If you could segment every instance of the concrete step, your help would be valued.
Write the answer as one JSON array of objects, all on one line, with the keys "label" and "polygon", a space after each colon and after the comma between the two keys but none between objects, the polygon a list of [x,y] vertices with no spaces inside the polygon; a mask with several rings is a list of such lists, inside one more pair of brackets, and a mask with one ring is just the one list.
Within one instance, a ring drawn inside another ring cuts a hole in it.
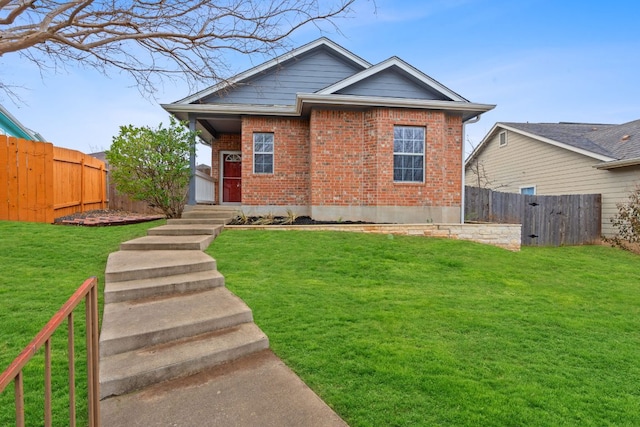
[{"label": "concrete step", "polygon": [[216,270],[205,270],[196,272],[144,279],[112,282],[106,281],[104,292],[104,300],[105,304],[174,294],[187,293],[202,290],[211,289],[215,287],[224,286],[224,277]]},{"label": "concrete step", "polygon": [[224,225],[229,223],[233,219],[231,218],[181,218],[177,219],[167,219],[167,225]]},{"label": "concrete step", "polygon": [[169,297],[105,304],[104,309],[102,329],[100,337],[100,357],[108,356],[180,339],[186,338],[252,321],[252,313],[245,303],[223,286],[209,290]]},{"label": "concrete step", "polygon": [[182,213],[182,218],[188,219],[193,218],[226,218],[235,216],[234,213],[227,211],[208,210],[196,209],[197,210],[186,211]]},{"label": "concrete step", "polygon": [[215,236],[211,234],[204,235],[156,236],[155,235],[140,237],[120,244],[120,251],[131,250],[136,250],[140,251],[145,250],[205,250],[213,240]]},{"label": "concrete step", "polygon": [[166,380],[187,376],[268,348],[268,338],[253,322],[244,324],[191,338],[101,358],[100,365],[100,379],[101,399],[111,396],[124,394]]},{"label": "concrete step", "polygon": [[111,253],[108,258],[105,273],[105,282],[109,283],[114,282],[154,278],[216,269],[216,264],[215,260],[200,250],[162,250],[144,251],[128,250]]},{"label": "concrete step", "polygon": [[223,225],[190,224],[186,224],[184,225],[164,225],[147,230],[147,234],[151,236],[175,236],[198,235],[211,235],[216,236],[223,230]]},{"label": "concrete step", "polygon": [[184,207],[184,211],[187,212],[195,210],[211,211],[222,212],[230,212],[234,214],[239,211],[239,206],[235,205],[187,205]]}]

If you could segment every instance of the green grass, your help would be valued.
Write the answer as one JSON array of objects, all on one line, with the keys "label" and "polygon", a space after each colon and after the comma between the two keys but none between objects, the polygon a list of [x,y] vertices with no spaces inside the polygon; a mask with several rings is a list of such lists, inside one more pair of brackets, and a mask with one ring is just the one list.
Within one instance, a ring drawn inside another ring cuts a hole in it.
[{"label": "green grass", "polygon": [[[87,277],[98,276],[100,286],[100,307],[102,307],[102,291],[104,284],[104,272],[108,254],[118,250],[119,243],[145,234],[147,228],[159,225],[159,221],[126,226],[108,227],[78,227],[43,224],[0,221],[0,370],[3,371],[84,281]],[[68,399],[66,351],[66,322],[53,337],[53,374],[52,381],[55,398],[54,403],[54,425],[68,425]],[[26,425],[35,426],[43,424],[43,358],[41,350],[24,371],[25,385]],[[76,354],[78,417],[79,425],[86,425],[86,358],[84,350],[84,303],[76,311]],[[9,386],[0,396],[0,425],[14,425],[13,386]]]},{"label": "green grass", "polygon": [[468,242],[410,237],[321,232],[224,231],[207,250],[215,258],[228,286],[251,306],[256,322],[270,338],[271,348],[352,426],[514,425],[640,426],[640,256],[604,246],[525,248],[517,253]]}]

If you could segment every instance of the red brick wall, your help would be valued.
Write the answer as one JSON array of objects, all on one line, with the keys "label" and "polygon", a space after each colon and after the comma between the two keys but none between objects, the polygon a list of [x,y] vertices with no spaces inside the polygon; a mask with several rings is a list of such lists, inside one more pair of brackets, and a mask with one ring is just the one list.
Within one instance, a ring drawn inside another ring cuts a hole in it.
[{"label": "red brick wall", "polygon": [[[242,172],[242,203],[248,205],[309,205],[309,121],[304,119],[263,117],[244,117],[242,123],[242,153],[243,157]],[[274,132],[274,174],[253,174],[253,134],[257,132]]]},{"label": "red brick wall", "polygon": [[[213,145],[212,171],[215,177],[219,176],[219,150],[241,150],[243,157],[242,175],[243,181],[242,203],[246,205],[359,206],[426,206],[455,207],[461,204],[462,122],[460,117],[436,111],[378,108],[364,111],[313,110],[309,119],[261,117],[243,117],[242,135],[222,135]],[[425,183],[394,183],[393,178],[393,125],[426,126]],[[253,136],[254,132],[274,132],[274,174],[253,174]]]},{"label": "red brick wall", "polygon": [[[369,110],[364,117],[372,134],[371,148],[375,150],[375,160],[377,175],[375,188],[377,205],[389,206],[461,206],[462,122],[460,117],[448,115],[443,112],[400,109],[386,109],[381,108]],[[393,181],[393,129],[395,125],[408,126],[422,126],[426,127],[425,170],[424,183],[399,183]]]},{"label": "red brick wall", "polygon": [[311,202],[313,206],[329,205],[334,206],[365,205],[368,200],[364,187],[365,177],[364,130],[363,113],[352,111],[312,110],[310,121],[311,158]]},{"label": "red brick wall", "polygon": [[[447,115],[442,112],[433,112],[417,110],[377,108],[362,112],[312,110],[310,130],[312,160],[311,171],[312,202],[314,206],[328,205],[339,206],[461,206],[461,155],[462,123],[460,117]],[[425,183],[397,183],[393,181],[393,130],[395,125],[422,126],[426,127]]]}]

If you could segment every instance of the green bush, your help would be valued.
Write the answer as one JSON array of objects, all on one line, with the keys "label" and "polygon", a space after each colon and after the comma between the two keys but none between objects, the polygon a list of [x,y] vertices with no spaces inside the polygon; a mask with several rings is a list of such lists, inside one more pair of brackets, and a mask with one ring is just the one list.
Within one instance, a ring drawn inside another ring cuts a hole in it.
[{"label": "green bush", "polygon": [[157,207],[169,218],[178,218],[182,214],[187,198],[190,175],[189,159],[192,152],[197,132],[188,130],[183,122],[178,121],[171,117],[169,128],[163,128],[161,123],[157,129],[147,127],[121,126],[119,135],[113,138],[111,149],[106,152],[106,157],[111,167],[111,175],[117,190],[136,200],[147,202],[152,207]]}]

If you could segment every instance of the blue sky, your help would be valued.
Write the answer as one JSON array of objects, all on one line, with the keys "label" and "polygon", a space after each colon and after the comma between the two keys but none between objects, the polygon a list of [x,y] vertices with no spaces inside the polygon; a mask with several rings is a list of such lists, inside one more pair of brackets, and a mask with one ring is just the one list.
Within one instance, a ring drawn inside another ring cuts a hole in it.
[{"label": "blue sky", "polygon": [[[294,34],[291,43],[296,47],[324,35],[373,64],[395,55],[401,58],[472,102],[498,104],[494,110],[483,115],[480,122],[466,127],[468,143],[476,145],[497,121],[623,123],[640,118],[640,2],[635,1],[449,0],[375,0],[358,0],[351,16],[337,21],[340,32],[328,28],[324,33],[312,25]],[[56,145],[88,153],[108,149],[120,125],[154,126],[168,122],[167,114],[157,104],[173,102],[190,94],[186,84],[168,82],[155,94],[157,101],[144,99],[134,86],[134,81],[124,73],[113,69],[108,76],[72,65],[55,73],[43,73],[13,53],[0,58],[3,83],[19,86],[16,90],[24,102],[16,104],[3,95],[0,101],[24,125],[37,131]],[[267,59],[261,57],[249,58],[229,57],[231,70],[240,72]],[[210,163],[208,150],[199,150],[198,163]]]}]

